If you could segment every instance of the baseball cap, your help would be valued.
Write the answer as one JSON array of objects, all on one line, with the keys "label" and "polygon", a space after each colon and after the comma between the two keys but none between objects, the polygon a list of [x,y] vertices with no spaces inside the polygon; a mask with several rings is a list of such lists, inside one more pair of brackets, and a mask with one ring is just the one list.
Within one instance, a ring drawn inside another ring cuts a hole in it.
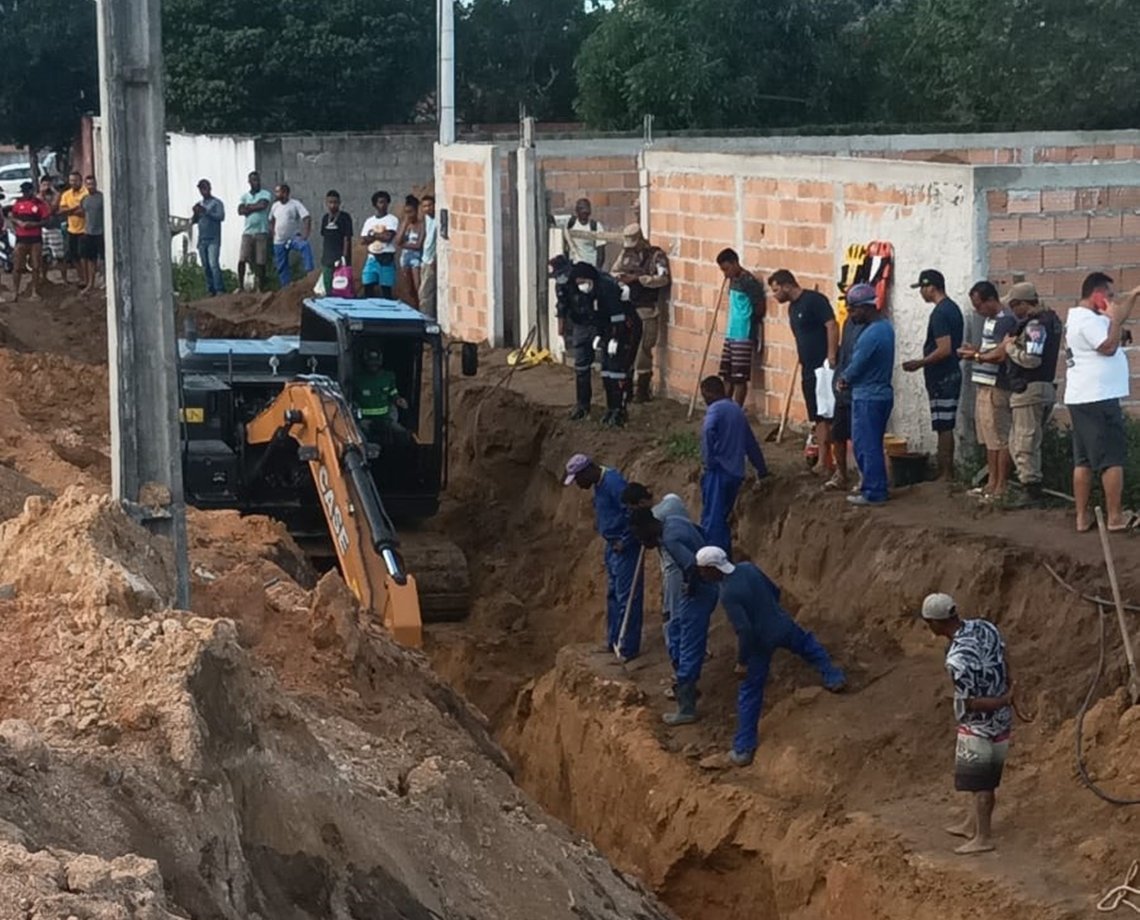
[{"label": "baseball cap", "polygon": [[936,621],[947,620],[957,614],[956,603],[952,597],[944,593],[932,593],[925,598],[922,607],[921,615],[923,619]]},{"label": "baseball cap", "polygon": [[368,252],[374,255],[378,255],[384,253],[384,243],[380,241],[373,241],[368,246]]},{"label": "baseball cap", "polygon": [[574,483],[576,476],[592,464],[591,458],[587,454],[577,453],[572,456],[567,462],[565,468],[564,485],[568,486]]},{"label": "baseball cap", "polygon": [[562,254],[558,254],[549,260],[548,267],[548,275],[552,278],[569,274],[572,267],[572,264],[567,256]]},{"label": "baseball cap", "polygon": [[945,290],[945,279],[942,273],[934,269],[926,269],[921,272],[917,283],[910,286],[915,289],[928,285],[931,285],[941,290]]},{"label": "baseball cap", "polygon": [[735,566],[730,562],[725,552],[722,548],[714,546],[706,546],[697,551],[696,558],[697,567],[708,567],[715,568],[725,574],[730,574],[735,570]]},{"label": "baseball cap", "polygon": [[848,306],[852,306],[866,304],[877,304],[877,295],[875,290],[871,285],[864,283],[858,283],[850,287],[846,293],[846,301]]},{"label": "baseball cap", "polygon": [[1032,283],[1026,282],[1021,282],[1011,286],[1002,302],[1007,305],[1014,301],[1027,302],[1039,302],[1039,297],[1035,287]]},{"label": "baseball cap", "polygon": [[35,184],[30,181],[26,181],[21,183],[20,188],[21,193],[25,193],[30,192],[35,190]]}]

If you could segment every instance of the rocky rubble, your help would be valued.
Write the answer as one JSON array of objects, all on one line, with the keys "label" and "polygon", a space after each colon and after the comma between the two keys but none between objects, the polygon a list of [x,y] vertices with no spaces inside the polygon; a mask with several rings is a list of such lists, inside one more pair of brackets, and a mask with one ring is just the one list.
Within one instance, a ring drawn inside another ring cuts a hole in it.
[{"label": "rocky rubble", "polygon": [[[240,586],[247,603],[227,603],[234,620],[215,618],[208,591],[200,591],[199,616],[161,608],[172,571],[161,546],[106,498],[72,488],[53,503],[32,497],[23,514],[0,527],[0,581],[15,585],[14,596],[0,600],[0,893],[0,920],[158,920],[169,917],[277,920],[411,918],[663,918],[669,916],[638,885],[618,873],[595,851],[541,813],[511,782],[504,757],[477,714],[434,676],[421,657],[399,648],[361,615],[335,573],[308,591],[275,563],[209,551],[208,526],[196,528],[197,589],[220,583]],[[253,633],[242,622],[250,607],[262,621]]]}]

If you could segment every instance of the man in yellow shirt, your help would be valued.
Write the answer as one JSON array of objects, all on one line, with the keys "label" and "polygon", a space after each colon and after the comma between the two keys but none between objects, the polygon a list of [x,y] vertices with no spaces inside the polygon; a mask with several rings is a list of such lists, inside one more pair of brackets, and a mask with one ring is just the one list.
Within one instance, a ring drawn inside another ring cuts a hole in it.
[{"label": "man in yellow shirt", "polygon": [[[67,218],[66,263],[68,267],[74,266],[78,276],[78,285],[83,288],[88,283],[86,262],[82,257],[82,242],[86,229],[86,217],[82,205],[83,199],[87,197],[88,193],[80,173],[74,171],[69,174],[69,186],[60,196],[58,213]],[[67,280],[67,267],[63,271],[65,283]]]}]

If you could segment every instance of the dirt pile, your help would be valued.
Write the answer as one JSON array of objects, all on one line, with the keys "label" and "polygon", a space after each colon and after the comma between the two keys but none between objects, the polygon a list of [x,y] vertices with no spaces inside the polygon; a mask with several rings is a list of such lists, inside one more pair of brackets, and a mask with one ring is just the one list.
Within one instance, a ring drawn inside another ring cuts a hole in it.
[{"label": "dirt pile", "polygon": [[320,274],[318,270],[280,290],[261,294],[241,291],[183,305],[179,309],[179,335],[185,334],[187,322],[192,322],[200,338],[259,338],[283,334],[292,334],[299,331],[302,305],[306,299],[314,296],[313,289]]},{"label": "dirt pile", "polygon": [[7,276],[7,283],[0,286],[0,347],[22,352],[48,353],[65,356],[72,360],[92,364],[105,364],[107,359],[106,298],[101,290],[89,295],[81,295],[75,286],[49,282],[42,290],[42,300],[35,302],[24,300],[14,303],[9,300],[11,276]]},{"label": "dirt pile", "polygon": [[[218,529],[234,545],[243,528],[251,538],[238,549],[209,540],[214,521],[199,518],[192,526],[199,616],[172,611],[142,612],[136,601],[170,572],[161,548],[105,498],[73,489],[52,505],[37,500],[0,531],[0,567],[17,585],[0,603],[0,720],[0,820],[0,899],[17,917],[230,918],[522,917],[665,918],[667,914],[591,849],[548,820],[516,790],[478,716],[427,669],[422,658],[398,648],[360,614],[337,575],[327,576],[312,590],[297,583],[282,566],[296,565],[295,548],[268,522],[219,518]],[[213,603],[236,610],[240,623],[214,618]],[[296,692],[286,693],[269,665],[277,666]],[[38,572],[54,555],[59,573]]]},{"label": "dirt pile", "polygon": [[[662,492],[675,491],[699,508],[693,459],[680,455],[670,431],[687,431],[677,412],[652,435],[607,433],[562,422],[563,410],[508,393],[492,395],[475,425],[474,406],[487,390],[478,380],[455,400],[457,473],[446,518],[471,560],[477,602],[469,623],[431,633],[429,651],[438,668],[488,714],[516,763],[521,784],[557,815],[594,840],[617,865],[642,877],[683,917],[716,920],[762,915],[800,920],[888,920],[914,918],[1083,917],[1104,888],[1118,883],[1140,846],[1131,810],[1111,808],[1075,783],[1072,719],[1096,666],[1096,608],[1074,598],[1044,572],[1043,558],[1081,590],[1107,593],[1097,540],[1078,541],[1064,512],[997,513],[975,508],[944,488],[930,484],[897,494],[893,503],[869,516],[820,491],[794,450],[769,450],[776,479],[746,490],[738,507],[737,543],[782,584],[785,602],[848,669],[852,692],[839,698],[824,694],[806,666],[789,657],[778,658],[769,681],[758,761],[747,769],[714,775],[698,767],[705,754],[726,750],[734,728],[734,639],[723,617],[716,615],[702,689],[702,723],[670,733],[660,723],[669,671],[655,624],[655,566],[650,571],[643,659],[624,669],[595,651],[604,607],[600,544],[593,533],[589,495],[559,485],[560,466],[574,450],[585,450]],[[998,812],[999,853],[966,862],[954,856],[941,828],[967,804],[952,792],[953,720],[940,646],[914,618],[924,594],[949,590],[964,611],[996,620],[1006,634],[1022,698],[1037,722],[1018,726]],[[1140,772],[1134,755],[1140,717],[1115,691],[1123,681],[1121,641],[1110,628],[1109,672],[1085,727],[1090,771],[1117,794],[1140,795]],[[1140,558],[1126,537],[1113,540],[1126,595],[1140,598]]]}]

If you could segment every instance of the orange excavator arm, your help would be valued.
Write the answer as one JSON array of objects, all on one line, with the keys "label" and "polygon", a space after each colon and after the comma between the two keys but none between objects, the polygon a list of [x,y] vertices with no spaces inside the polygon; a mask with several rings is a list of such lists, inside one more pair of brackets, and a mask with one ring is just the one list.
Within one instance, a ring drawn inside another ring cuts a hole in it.
[{"label": "orange excavator arm", "polygon": [[395,531],[384,509],[369,469],[366,444],[339,386],[328,377],[302,377],[286,383],[281,393],[246,426],[246,440],[254,446],[292,438],[299,444],[299,458],[308,462],[345,580],[361,604],[375,615],[400,644],[418,648],[422,646],[422,621],[415,579],[403,571]]}]

